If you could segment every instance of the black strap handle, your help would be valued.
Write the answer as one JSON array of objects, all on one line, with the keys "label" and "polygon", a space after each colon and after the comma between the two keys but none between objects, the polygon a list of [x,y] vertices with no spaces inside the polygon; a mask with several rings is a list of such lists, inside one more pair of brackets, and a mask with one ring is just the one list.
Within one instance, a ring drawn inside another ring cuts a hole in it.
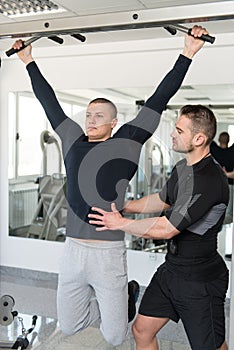
[{"label": "black strap handle", "polygon": [[36,326],[37,318],[38,318],[37,315],[34,315],[32,318],[32,327],[27,330],[27,335],[31,333],[35,327]]}]

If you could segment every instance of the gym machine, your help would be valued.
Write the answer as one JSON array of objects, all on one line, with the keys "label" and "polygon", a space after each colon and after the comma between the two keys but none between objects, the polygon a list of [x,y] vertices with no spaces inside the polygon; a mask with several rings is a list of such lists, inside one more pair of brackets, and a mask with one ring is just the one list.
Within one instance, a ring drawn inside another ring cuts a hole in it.
[{"label": "gym machine", "polygon": [[[32,323],[30,328],[26,329],[24,326],[23,319],[22,317],[18,317],[18,321],[20,322],[21,326],[21,333],[14,342],[9,340],[3,341],[0,338],[0,349],[13,349],[22,350],[27,349],[30,343],[28,339],[28,335],[33,331],[36,325],[37,317],[37,315],[33,315],[35,316],[32,316]],[[17,311],[13,311],[13,308],[15,304],[14,298],[12,296],[8,295],[3,295],[0,299],[0,325],[4,326],[8,326],[13,322],[15,317],[19,315]]]}]

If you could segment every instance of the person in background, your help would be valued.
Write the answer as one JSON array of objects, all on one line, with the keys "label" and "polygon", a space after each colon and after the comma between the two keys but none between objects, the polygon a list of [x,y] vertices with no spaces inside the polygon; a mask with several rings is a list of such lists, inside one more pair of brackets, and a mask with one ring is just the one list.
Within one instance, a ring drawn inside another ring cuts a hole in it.
[{"label": "person in background", "polygon": [[[221,132],[218,139],[219,145],[214,141],[211,144],[211,148],[210,146],[211,153],[217,161],[224,169],[224,171],[228,174],[234,170],[234,142],[229,148],[228,146],[230,139],[228,132]],[[233,222],[233,186],[234,180],[229,176],[231,175],[226,175],[228,176],[229,190],[230,192],[228,208],[227,208],[225,217],[224,224],[228,224],[232,222]]]},{"label": "person in background", "polygon": [[91,208],[98,213],[89,215],[90,223],[95,225],[98,232],[120,229],[130,234],[148,239],[167,239],[167,251],[165,262],[158,268],[144,294],[139,309],[137,318],[133,325],[133,330],[137,350],[159,350],[156,335],[170,320],[177,322],[181,319],[192,350],[228,350],[225,338],[225,317],[224,306],[228,284],[228,269],[223,259],[217,251],[217,237],[223,222],[229,198],[229,191],[227,179],[221,167],[210,154],[210,145],[216,133],[216,119],[212,111],[203,105],[188,105],[181,108],[180,115],[171,134],[173,150],[184,154],[185,158],[176,164],[168,181],[159,193],[153,194],[140,199],[127,202],[124,211],[126,213],[150,213],[163,212],[162,216],[137,220],[125,218],[118,212],[114,203],[112,203],[112,213],[96,207]]},{"label": "person in background", "polygon": [[[88,105],[86,113],[86,132],[83,131],[79,124],[69,118],[62,109],[51,87],[42,75],[31,53],[32,47],[28,46],[18,53],[19,58],[24,62],[31,80],[33,91],[43,107],[52,127],[61,139],[67,178],[67,198],[68,208],[65,246],[59,274],[57,305],[59,325],[63,332],[70,335],[76,333],[100,320],[100,329],[105,339],[114,346],[121,344],[125,338],[128,328],[128,322],[134,318],[136,310],[135,303],[139,289],[138,283],[134,281],[127,283],[126,249],[124,239],[124,232],[118,229],[105,232],[97,232],[94,226],[89,223],[88,213],[92,213],[92,207],[96,205],[110,210],[111,203],[115,201],[119,210],[123,209],[127,186],[137,169],[141,149],[143,145],[154,133],[159,123],[161,115],[170,99],[179,89],[195,54],[202,48],[204,42],[198,38],[203,34],[207,34],[206,30],[200,26],[194,26],[190,35],[185,35],[184,48],[174,66],[161,82],[156,90],[141,109],[136,118],[120,127],[118,131],[112,135],[112,131],[117,123],[117,111],[115,105],[107,99],[99,98],[91,101]],[[19,40],[13,45],[13,49],[22,49],[23,42]]]},{"label": "person in background", "polygon": [[224,169],[224,171],[226,175],[229,179],[234,179],[234,171],[230,172],[226,171],[226,169]]}]

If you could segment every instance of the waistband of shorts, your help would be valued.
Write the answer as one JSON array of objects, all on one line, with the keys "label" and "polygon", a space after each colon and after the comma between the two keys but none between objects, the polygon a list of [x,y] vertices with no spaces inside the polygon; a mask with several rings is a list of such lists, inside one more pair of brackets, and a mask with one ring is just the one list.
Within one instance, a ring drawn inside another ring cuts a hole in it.
[{"label": "waistband of shorts", "polygon": [[126,246],[125,241],[121,240],[122,241],[92,241],[80,240],[68,237],[66,237],[66,242],[67,244],[76,245],[89,248],[92,249],[114,249],[118,248],[120,249],[122,248],[126,249]]}]

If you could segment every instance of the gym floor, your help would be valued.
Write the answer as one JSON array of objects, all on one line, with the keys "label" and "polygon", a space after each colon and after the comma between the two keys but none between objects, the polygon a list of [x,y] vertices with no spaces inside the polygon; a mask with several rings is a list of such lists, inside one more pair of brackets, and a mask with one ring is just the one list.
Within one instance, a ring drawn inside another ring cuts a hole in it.
[{"label": "gym floor", "polygon": [[[115,349],[122,350],[135,350],[134,340],[131,331],[131,323],[129,326],[129,333],[124,343],[120,346],[114,347],[106,343],[97,327],[90,327],[77,335],[70,337],[64,336],[59,329],[57,321],[56,306],[57,275],[29,270],[6,267],[0,267],[0,297],[6,294],[10,295],[14,298],[15,302],[13,309],[18,311],[18,315],[9,326],[4,326],[0,325],[0,349],[9,349],[18,336],[22,334],[22,325],[17,317],[22,317],[24,326],[27,329],[31,327],[32,319],[33,314],[38,316],[35,330],[27,337],[30,343],[27,349],[48,350],[95,350],[111,350]],[[159,334],[160,350],[190,350],[188,343],[182,324],[180,323],[169,322]],[[229,321],[230,299],[226,299],[226,308],[227,341],[229,332]],[[141,287],[140,300],[145,288]],[[221,250],[225,249],[224,244],[219,244]]]},{"label": "gym floor", "polygon": [[[70,349],[87,350],[95,350],[93,349],[108,350],[114,349],[123,350],[135,349],[134,341],[131,332],[131,328],[129,325],[129,333],[127,339],[121,346],[113,347],[106,343],[100,333],[98,328],[91,327],[77,335],[72,337],[65,337],[60,331],[57,323],[56,308],[56,290],[57,284],[54,277],[49,281],[26,277],[27,273],[20,277],[18,271],[18,277],[11,271],[5,271],[1,271],[1,296],[7,294],[11,295],[15,299],[15,304],[13,310],[17,310],[19,314],[9,326],[0,326],[0,343],[5,342],[12,342],[21,334],[22,326],[18,319],[19,316],[23,318],[24,327],[27,329],[31,327],[32,320],[32,316],[36,314],[38,318],[36,326],[33,332],[27,337],[31,344],[27,349],[50,350],[66,350]],[[160,350],[190,350],[182,325],[171,322],[161,331],[159,336]],[[226,305],[227,333],[229,325],[229,312],[230,300],[227,298]],[[141,294],[145,288],[141,287]]]}]

